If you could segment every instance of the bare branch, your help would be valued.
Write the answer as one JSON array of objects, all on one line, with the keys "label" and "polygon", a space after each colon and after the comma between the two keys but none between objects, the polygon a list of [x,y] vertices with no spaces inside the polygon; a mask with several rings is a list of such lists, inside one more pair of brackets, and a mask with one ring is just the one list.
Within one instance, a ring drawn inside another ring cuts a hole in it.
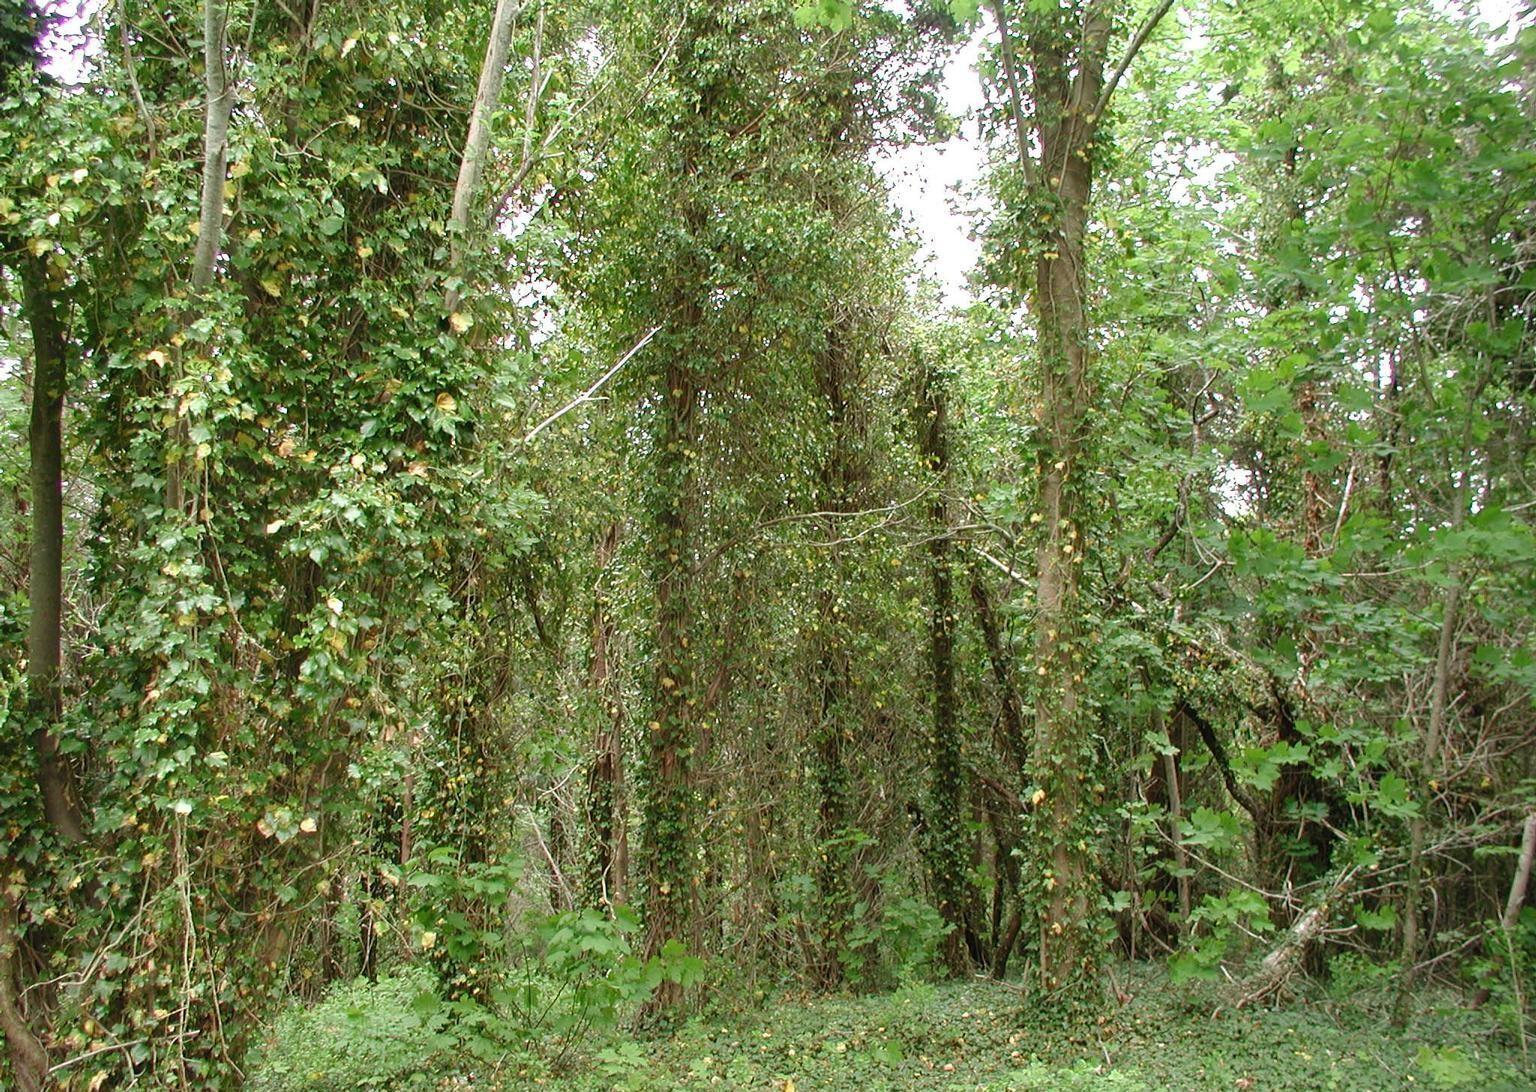
[{"label": "bare branch", "polygon": [[542,431],[569,412],[594,399],[596,392],[623,368],[654,336],[662,328],[658,326],[652,328],[636,343],[610,368],[580,395],[553,414],[542,421],[523,438],[523,443],[529,443]]},{"label": "bare branch", "polygon": [[1146,20],[1131,41],[1125,53],[1110,78],[1105,82],[1093,111],[1095,121],[1102,116],[1108,106],[1112,95],[1137,54],[1155,29],[1172,8],[1174,0],[1163,0]]},{"label": "bare branch", "polygon": [[992,7],[999,28],[1000,48],[1010,99],[1010,112],[1014,122],[1019,164],[1027,185],[1033,187],[1035,180],[1035,170],[1029,147],[1028,131],[1023,111],[1022,98],[1012,46],[1004,0],[993,0]]}]

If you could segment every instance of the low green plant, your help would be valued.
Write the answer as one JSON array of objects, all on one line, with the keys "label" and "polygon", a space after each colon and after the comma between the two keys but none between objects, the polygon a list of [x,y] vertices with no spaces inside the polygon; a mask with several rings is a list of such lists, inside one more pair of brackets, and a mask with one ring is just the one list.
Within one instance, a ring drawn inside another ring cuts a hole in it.
[{"label": "low green plant", "polygon": [[424,1012],[416,1001],[436,988],[429,971],[414,967],[370,982],[364,979],[335,986],[320,1003],[310,1006],[293,1005],[282,1013],[247,1061],[248,1087],[254,1092],[311,1092],[338,1089],[407,1089],[432,1087],[457,1040],[449,1030],[448,1013],[440,1008]]},{"label": "low green plant", "polygon": [[1196,930],[1189,945],[1170,958],[1167,969],[1175,985],[1198,979],[1213,980],[1219,977],[1221,961],[1225,958],[1232,943],[1240,936],[1271,932],[1273,928],[1267,903],[1254,891],[1238,889],[1221,896],[1208,895],[1189,917]]},{"label": "low green plant", "polygon": [[[851,922],[839,954],[850,984],[862,987],[916,982],[929,977],[933,971],[943,939],[953,928],[928,901],[911,895],[887,897],[877,911],[862,899],[852,909]],[[888,884],[895,885],[895,877],[884,877]]]}]

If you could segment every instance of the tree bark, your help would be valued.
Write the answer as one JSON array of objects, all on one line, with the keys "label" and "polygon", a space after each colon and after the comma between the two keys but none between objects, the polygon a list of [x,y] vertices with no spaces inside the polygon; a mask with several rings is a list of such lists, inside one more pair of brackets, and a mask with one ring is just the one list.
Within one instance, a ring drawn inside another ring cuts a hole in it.
[{"label": "tree bark", "polygon": [[623,723],[622,687],[612,661],[616,626],[611,610],[606,576],[619,542],[619,523],[610,523],[599,535],[596,549],[598,574],[592,613],[590,685],[600,708],[587,789],[587,812],[593,852],[588,883],[588,898],[594,905],[610,907],[624,903],[627,897],[628,856],[623,754]]},{"label": "tree bark", "polygon": [[1021,786],[1028,762],[1028,747],[1025,737],[1025,716],[1015,677],[1015,668],[1010,650],[1004,646],[1002,630],[989,593],[980,573],[973,569],[970,591],[978,626],[982,634],[993,676],[999,692],[999,710],[1003,750],[1011,765],[1011,772]]},{"label": "tree bark", "polygon": [[35,725],[33,743],[37,764],[37,778],[46,818],[53,832],[72,843],[83,838],[84,825],[71,768],[60,752],[57,726],[63,711],[62,688],[63,433],[62,412],[67,383],[68,343],[49,282],[46,259],[28,257],[19,267],[34,350],[29,438],[32,517],[29,572],[28,683],[29,709]]},{"label": "tree bark", "polygon": [[[840,612],[842,550],[832,546],[824,571],[833,576],[816,591],[817,623],[813,683],[815,695],[814,760],[819,857],[814,866],[820,922],[813,972],[821,988],[834,989],[843,979],[842,952],[851,902],[847,877],[848,856],[840,840],[847,827],[848,778],[843,750],[850,673],[845,619]],[[848,512],[854,470],[849,397],[852,363],[839,329],[830,329],[818,360],[818,382],[831,428],[821,469],[817,508],[829,514],[822,519],[822,529],[828,540],[835,540],[840,531],[835,513]]]},{"label": "tree bark", "polygon": [[20,1000],[18,956],[19,936],[14,905],[7,895],[0,894],[0,1027],[6,1038],[13,1076],[17,1083],[18,1092],[43,1092],[48,1082],[49,1059],[46,1050],[29,1026]]},{"label": "tree bark", "polygon": [[1521,847],[1517,862],[1516,872],[1512,880],[1505,907],[1500,922],[1502,930],[1507,934],[1514,930],[1524,903],[1536,853],[1536,811],[1527,816],[1523,825]]},{"label": "tree bark", "polygon": [[1047,988],[1058,985],[1095,964],[1089,936],[1092,873],[1081,840],[1082,683],[1086,663],[1078,634],[1079,597],[1081,456],[1089,397],[1090,350],[1084,274],[1087,215],[1093,177],[1092,141],[1098,119],[1091,112],[1100,95],[1110,23],[1102,4],[1089,4],[1075,45],[1068,39],[1066,10],[1032,20],[1028,43],[1034,79],[1035,137],[1042,151],[1034,197],[1051,211],[1049,238],[1039,249],[1027,300],[1036,320],[1040,362],[1042,440],[1038,462],[1038,510],[1045,528],[1037,554],[1035,658],[1037,681],[1033,766],[1036,782],[1044,793],[1042,866],[1048,891],[1040,926],[1041,972]]},{"label": "tree bark", "polygon": [[1351,868],[1337,875],[1312,906],[1302,913],[1285,933],[1280,943],[1264,957],[1257,972],[1238,987],[1237,1007],[1241,1008],[1273,996],[1282,991],[1301,966],[1306,950],[1325,930],[1335,908],[1351,887],[1357,872]]},{"label": "tree bark", "polygon": [[932,591],[929,631],[931,684],[933,688],[932,726],[928,742],[929,774],[925,853],[939,913],[951,927],[943,949],[945,962],[951,974],[960,975],[970,970],[968,951],[977,949],[971,917],[971,899],[966,888],[968,852],[965,824],[966,785],[955,688],[954,641],[955,618],[950,517],[947,493],[949,464],[947,424],[948,402],[944,379],[926,361],[920,379],[920,448],[928,470],[937,477],[937,487],[930,511],[930,570]]},{"label": "tree bark", "polygon": [[[502,96],[513,22],[521,6],[520,0],[498,0],[479,78],[464,149],[454,191],[449,222],[450,272],[454,278],[460,275],[465,241],[469,230],[471,213],[489,151],[493,118]],[[458,284],[451,284],[445,295],[445,310],[455,311],[462,297]]]},{"label": "tree bark", "polygon": [[233,101],[224,54],[227,14],[227,0],[205,0],[204,9],[205,121],[199,228],[190,281],[194,293],[200,293],[212,283],[223,229],[224,196],[229,126]]},{"label": "tree bark", "polygon": [[[648,756],[644,821],[646,838],[646,958],[657,957],[669,941],[688,942],[696,881],[692,756],[694,739],[695,665],[690,643],[694,598],[693,556],[695,547],[697,478],[693,456],[697,441],[697,414],[700,389],[682,350],[673,356],[663,372],[662,425],[657,445],[656,629],[652,719],[647,726]],[[673,982],[663,982],[653,1002],[656,1009],[673,1008],[682,1001],[682,990]],[[678,328],[692,332],[701,320],[698,306],[685,303]]]}]

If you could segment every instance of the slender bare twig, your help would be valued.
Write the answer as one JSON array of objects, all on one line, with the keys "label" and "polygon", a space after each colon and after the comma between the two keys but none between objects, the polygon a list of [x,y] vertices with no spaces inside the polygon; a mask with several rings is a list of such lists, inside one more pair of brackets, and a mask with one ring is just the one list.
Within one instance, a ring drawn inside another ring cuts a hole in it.
[{"label": "slender bare twig", "polygon": [[523,444],[530,443],[539,433],[569,412],[594,399],[595,394],[633,358],[662,328],[657,326],[652,328],[637,342],[611,367],[579,396],[542,421],[523,438]]}]

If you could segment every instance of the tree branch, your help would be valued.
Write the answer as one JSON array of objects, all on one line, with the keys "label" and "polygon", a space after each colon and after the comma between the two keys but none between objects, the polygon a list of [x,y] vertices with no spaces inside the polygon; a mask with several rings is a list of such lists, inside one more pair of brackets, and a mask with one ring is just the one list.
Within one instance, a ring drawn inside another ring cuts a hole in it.
[{"label": "tree branch", "polygon": [[1093,115],[1095,121],[1103,115],[1115,90],[1135,57],[1161,21],[1172,8],[1174,0],[1163,0],[1137,32],[1110,78],[1105,82],[1094,108]]},{"label": "tree branch", "polygon": [[206,0],[204,7],[204,54],[206,98],[203,169],[199,229],[191,276],[193,292],[200,292],[211,284],[222,232],[228,133],[233,98],[224,57],[224,42],[227,18],[226,0]]},{"label": "tree branch", "polygon": [[1036,174],[1029,148],[1028,133],[1022,106],[1022,99],[1008,25],[1004,0],[993,0],[992,9],[998,24],[1000,37],[1000,48],[1010,99],[1010,110],[1014,122],[1019,164],[1026,183],[1030,188],[1035,185]]},{"label": "tree branch", "polygon": [[523,438],[523,443],[529,443],[542,431],[567,413],[592,400],[599,389],[605,384],[657,334],[662,327],[658,326],[652,328],[636,343],[608,370],[579,396],[542,421]]}]

